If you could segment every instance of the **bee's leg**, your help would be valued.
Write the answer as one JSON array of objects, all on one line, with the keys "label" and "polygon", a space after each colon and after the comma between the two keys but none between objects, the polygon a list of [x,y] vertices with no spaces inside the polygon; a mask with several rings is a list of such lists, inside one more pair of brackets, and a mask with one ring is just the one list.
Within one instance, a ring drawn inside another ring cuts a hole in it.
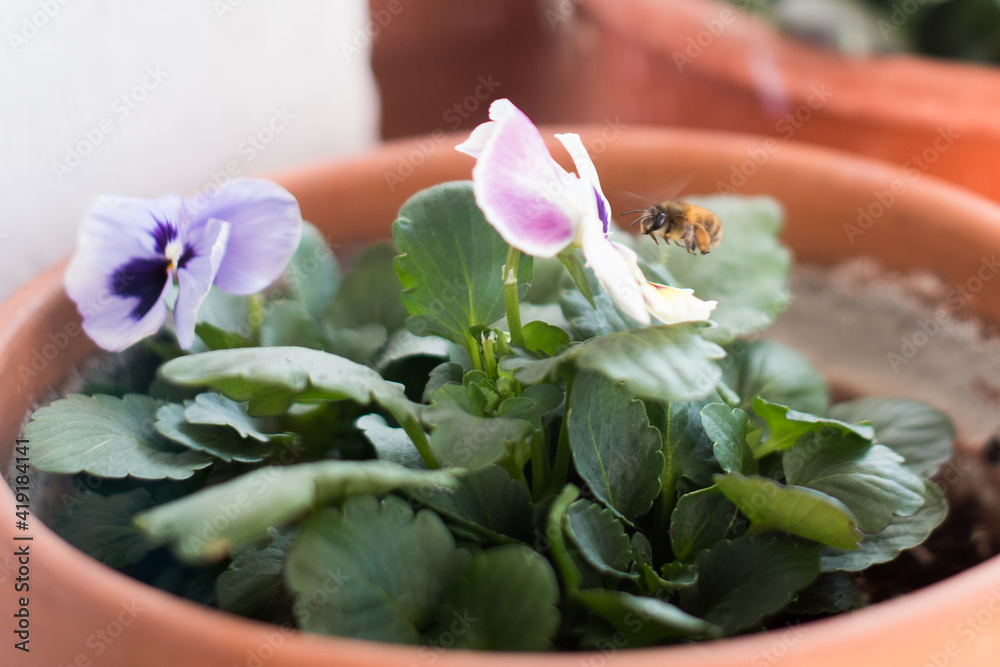
[{"label": "bee's leg", "polygon": [[684,245],[688,253],[694,254],[696,245],[695,234],[695,228],[692,224],[685,227],[684,236]]},{"label": "bee's leg", "polygon": [[657,237],[657,236],[651,234],[650,237],[655,241],[653,242],[657,245],[659,245],[659,243]]},{"label": "bee's leg", "polygon": [[698,246],[700,250],[702,255],[709,253],[706,249],[710,244],[710,238],[708,232],[702,227],[698,227],[695,233]]}]

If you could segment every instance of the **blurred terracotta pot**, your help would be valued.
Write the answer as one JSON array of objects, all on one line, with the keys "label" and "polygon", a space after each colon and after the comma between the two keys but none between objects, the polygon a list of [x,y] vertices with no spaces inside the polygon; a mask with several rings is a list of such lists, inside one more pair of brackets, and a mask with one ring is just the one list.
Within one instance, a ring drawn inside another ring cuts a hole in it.
[{"label": "blurred terracotta pot", "polygon": [[751,132],[822,145],[882,159],[905,168],[939,177],[1000,201],[1000,75],[997,68],[907,56],[850,58],[779,35],[772,26],[722,0],[590,0],[579,4],[575,23],[564,28],[578,33],[579,83],[573,118],[583,116],[590,122],[617,117],[625,123],[661,124]]},{"label": "blurred terracotta pot", "polygon": [[[1000,559],[993,559],[917,592],[849,614],[801,626],[793,631],[776,631],[716,642],[657,649],[585,654],[495,654],[444,651],[301,634],[207,609],[141,584],[75,551],[32,516],[27,532],[15,529],[15,498],[6,484],[0,484],[0,631],[0,662],[5,665],[215,666],[272,664],[291,667],[444,665],[500,666],[610,664],[634,667],[742,667],[759,664],[811,667],[914,667],[944,656],[952,666],[993,667],[1000,642],[1000,624],[990,622],[1000,610]],[[984,253],[1000,252],[1000,209],[987,201],[927,177],[893,201],[853,244],[845,230],[873,200],[873,194],[888,191],[908,177],[894,168],[821,149],[786,144],[759,167],[742,190],[775,195],[787,208],[786,238],[800,259],[827,265],[863,254],[898,269],[929,269],[951,283],[963,282]],[[389,144],[372,153],[350,161],[319,165],[275,178],[299,197],[305,217],[320,225],[331,240],[345,243],[387,238],[398,208],[409,195],[436,182],[469,177],[472,161],[451,148],[466,136],[451,135]],[[96,350],[78,330],[78,316],[61,287],[61,265],[42,274],[0,307],[0,405],[0,461],[6,470],[14,455],[15,440],[33,403],[51,396],[78,363]],[[649,191],[684,174],[695,173],[690,191],[710,191],[764,141],[762,137],[634,128],[612,137],[605,126],[581,129],[616,211],[622,206],[614,195],[622,190]],[[1000,323],[1000,280],[985,282],[967,303],[971,313]],[[15,612],[29,608],[30,654],[14,649]],[[18,546],[29,548],[28,562],[19,563],[13,553]],[[22,594],[13,589],[19,576],[31,584]]]}]

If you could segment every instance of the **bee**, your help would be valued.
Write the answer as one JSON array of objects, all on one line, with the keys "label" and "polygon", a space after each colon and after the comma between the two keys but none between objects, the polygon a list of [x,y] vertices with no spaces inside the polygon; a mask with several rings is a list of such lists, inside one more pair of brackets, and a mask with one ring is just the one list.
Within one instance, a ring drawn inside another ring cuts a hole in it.
[{"label": "bee", "polygon": [[643,213],[640,217],[633,221],[632,226],[638,221],[642,233],[651,237],[658,244],[657,236],[663,238],[668,242],[672,240],[678,245],[683,245],[689,253],[694,254],[696,248],[704,255],[719,245],[723,235],[723,226],[717,215],[702,207],[678,200],[667,200],[643,210],[629,211],[625,213]]}]

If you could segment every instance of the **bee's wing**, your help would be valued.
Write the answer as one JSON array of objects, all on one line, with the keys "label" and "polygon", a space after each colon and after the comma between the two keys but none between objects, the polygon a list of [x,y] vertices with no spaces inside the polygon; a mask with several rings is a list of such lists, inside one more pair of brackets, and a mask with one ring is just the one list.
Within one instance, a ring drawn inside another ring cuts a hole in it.
[{"label": "bee's wing", "polygon": [[613,206],[617,203],[618,216],[624,215],[627,210],[642,211],[655,204],[668,200],[676,198],[693,179],[693,173],[682,178],[676,179],[660,185],[653,189],[636,191],[617,189],[617,202],[611,202]]}]

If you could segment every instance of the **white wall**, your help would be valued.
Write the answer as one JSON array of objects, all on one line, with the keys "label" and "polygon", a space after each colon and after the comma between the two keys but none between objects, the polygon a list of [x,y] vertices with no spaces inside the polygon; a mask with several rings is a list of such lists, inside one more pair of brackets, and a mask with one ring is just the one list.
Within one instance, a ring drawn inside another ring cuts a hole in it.
[{"label": "white wall", "polygon": [[376,142],[378,127],[377,100],[365,40],[356,38],[367,23],[367,0],[4,0],[0,6],[0,299],[72,250],[81,215],[94,195],[154,196],[168,192],[189,193],[231,173],[250,175],[325,157],[362,151]]}]

